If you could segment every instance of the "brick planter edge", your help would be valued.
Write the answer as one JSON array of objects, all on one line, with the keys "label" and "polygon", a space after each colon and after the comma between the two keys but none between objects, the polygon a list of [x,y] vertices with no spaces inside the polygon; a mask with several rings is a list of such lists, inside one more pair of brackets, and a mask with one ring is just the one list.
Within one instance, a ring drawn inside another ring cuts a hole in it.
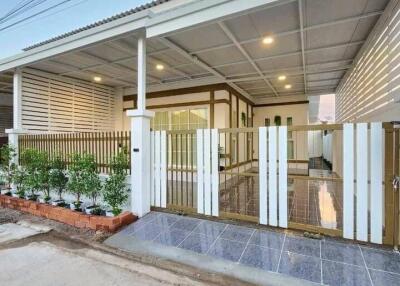
[{"label": "brick planter edge", "polygon": [[18,198],[2,195],[0,195],[0,205],[1,207],[13,209],[28,213],[60,222],[79,228],[88,228],[94,230],[101,230],[109,232],[114,232],[122,227],[131,223],[137,220],[137,217],[130,212],[124,212],[115,217],[110,217],[90,215],[64,208]]}]

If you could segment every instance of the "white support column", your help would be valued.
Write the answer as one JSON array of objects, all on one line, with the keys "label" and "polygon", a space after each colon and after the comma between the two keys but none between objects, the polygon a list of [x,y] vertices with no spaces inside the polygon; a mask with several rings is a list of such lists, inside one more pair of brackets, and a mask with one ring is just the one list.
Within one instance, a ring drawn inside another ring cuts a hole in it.
[{"label": "white support column", "polygon": [[137,92],[137,110],[129,110],[127,114],[131,119],[131,141],[132,148],[131,153],[131,187],[132,193],[131,200],[132,212],[140,217],[141,217],[150,212],[151,172],[150,157],[151,150],[150,129],[150,121],[153,116],[154,118],[154,112],[146,110],[146,41],[145,34],[142,34],[138,40],[138,64],[137,71],[138,75]]},{"label": "white support column", "polygon": [[18,164],[19,159],[18,148],[19,150],[18,141],[18,135],[27,133],[22,129],[22,72],[19,68],[14,71],[13,80],[13,129],[6,129],[5,131],[8,135],[8,140],[10,145],[14,146],[17,155],[13,158],[12,163]]}]

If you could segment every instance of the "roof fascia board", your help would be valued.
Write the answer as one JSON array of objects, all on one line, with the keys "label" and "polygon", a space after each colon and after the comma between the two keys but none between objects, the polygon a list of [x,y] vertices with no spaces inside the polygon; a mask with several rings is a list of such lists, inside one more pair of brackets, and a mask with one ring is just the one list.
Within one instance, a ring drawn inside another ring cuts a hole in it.
[{"label": "roof fascia board", "polygon": [[146,22],[153,13],[149,10],[145,10],[134,14],[99,26],[48,44],[29,50],[8,58],[6,58],[0,61],[0,73],[14,68],[19,67],[64,53],[83,48],[97,43],[106,40],[132,32],[146,27]]},{"label": "roof fascia board", "polygon": [[216,20],[263,6],[271,4],[282,4],[292,2],[295,0],[288,0],[284,1],[280,0],[222,0],[206,1],[196,1],[175,9],[167,11],[163,13],[157,14],[152,18],[148,20],[146,27],[147,38],[159,36],[164,36],[169,33],[175,32],[179,30],[188,28],[192,26],[197,25]]}]

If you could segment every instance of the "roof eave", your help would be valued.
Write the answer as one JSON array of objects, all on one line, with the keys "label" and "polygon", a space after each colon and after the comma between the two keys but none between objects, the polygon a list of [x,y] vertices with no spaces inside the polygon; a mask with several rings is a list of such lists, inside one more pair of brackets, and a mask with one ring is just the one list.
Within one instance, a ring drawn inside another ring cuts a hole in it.
[{"label": "roof eave", "polygon": [[140,30],[146,27],[147,20],[151,17],[152,13],[150,10],[144,10],[126,17],[122,18],[116,20],[65,38],[35,48],[4,59],[0,61],[0,72],[3,72],[17,68],[64,53],[73,51],[77,49],[81,49],[108,39],[110,39]]}]

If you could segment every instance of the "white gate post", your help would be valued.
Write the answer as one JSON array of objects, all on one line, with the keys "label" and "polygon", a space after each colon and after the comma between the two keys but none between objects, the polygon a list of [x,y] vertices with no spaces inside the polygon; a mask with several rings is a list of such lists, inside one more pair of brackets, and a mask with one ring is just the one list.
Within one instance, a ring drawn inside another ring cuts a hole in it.
[{"label": "white gate post", "polygon": [[137,110],[128,110],[127,114],[131,119],[131,142],[132,150],[130,150],[131,154],[131,186],[132,194],[131,201],[132,212],[138,216],[141,217],[150,211],[151,172],[150,157],[151,148],[150,135],[150,121],[153,116],[154,118],[154,113],[146,109],[146,38],[144,32],[138,39],[138,69],[137,98]]},{"label": "white gate post", "polygon": [[18,152],[19,148],[18,140],[18,136],[27,133],[22,128],[22,72],[19,68],[14,71],[13,80],[13,129],[6,129],[5,131],[8,135],[8,143],[15,148],[16,156],[12,159],[12,163],[17,165],[19,161],[19,156]]}]

